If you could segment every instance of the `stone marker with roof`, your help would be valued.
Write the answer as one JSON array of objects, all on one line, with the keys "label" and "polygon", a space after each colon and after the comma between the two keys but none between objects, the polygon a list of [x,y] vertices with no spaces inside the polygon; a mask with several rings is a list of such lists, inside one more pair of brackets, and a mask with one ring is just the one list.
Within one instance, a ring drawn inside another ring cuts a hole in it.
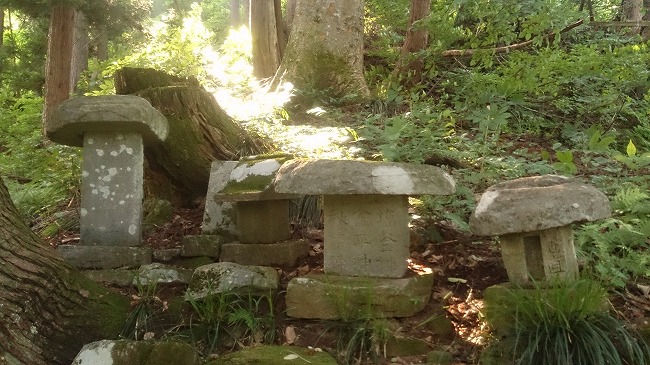
[{"label": "stone marker with roof", "polygon": [[610,204],[606,196],[591,185],[585,184],[573,178],[555,175],[546,175],[522,178],[496,184],[485,191],[470,219],[470,228],[474,234],[488,236],[499,236],[502,255],[509,279],[512,283],[525,284],[534,281],[549,281],[555,279],[574,279],[578,274],[578,265],[573,240],[572,223],[594,221],[611,216]]},{"label": "stone marker with roof", "polygon": [[340,160],[293,160],[285,163],[278,171],[274,182],[277,193],[323,195],[324,217],[324,275],[311,275],[291,280],[288,286],[286,299],[288,316],[300,318],[340,318],[348,311],[357,311],[360,307],[371,303],[379,316],[402,317],[411,316],[423,308],[428,302],[433,281],[433,274],[418,275],[408,271],[409,245],[409,231],[408,196],[425,194],[434,195],[448,195],[456,191],[452,177],[436,166],[383,162]]},{"label": "stone marker with roof", "polygon": [[111,268],[123,266],[137,266],[151,262],[151,249],[141,246],[143,185],[143,147],[165,141],[168,126],[165,118],[144,99],[129,95],[112,96],[81,97],[70,99],[61,104],[45,126],[47,136],[54,142],[71,146],[83,147],[80,224],[80,245],[62,245],[58,247],[59,252],[74,265],[81,268]]}]

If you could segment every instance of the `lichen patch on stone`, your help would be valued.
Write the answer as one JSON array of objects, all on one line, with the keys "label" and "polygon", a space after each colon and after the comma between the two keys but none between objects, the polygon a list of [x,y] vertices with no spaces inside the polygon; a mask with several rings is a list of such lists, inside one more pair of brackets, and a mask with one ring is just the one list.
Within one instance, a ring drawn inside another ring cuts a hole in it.
[{"label": "lichen patch on stone", "polygon": [[477,216],[482,214],[489,210],[490,206],[499,195],[499,192],[495,191],[486,191],[481,197],[480,201],[476,208],[475,213]]},{"label": "lichen patch on stone", "polygon": [[414,185],[409,173],[401,167],[395,166],[377,166],[372,171],[372,184],[377,191],[383,194],[393,194],[399,191],[413,191]]}]

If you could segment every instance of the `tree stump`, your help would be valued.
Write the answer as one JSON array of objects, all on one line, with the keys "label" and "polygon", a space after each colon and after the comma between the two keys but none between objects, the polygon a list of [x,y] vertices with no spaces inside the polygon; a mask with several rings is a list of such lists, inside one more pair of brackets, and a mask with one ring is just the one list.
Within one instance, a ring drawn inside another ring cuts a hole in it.
[{"label": "tree stump", "polygon": [[271,144],[257,136],[252,136],[231,118],[218,104],[212,95],[200,86],[195,78],[184,79],[151,69],[133,68],[124,68],[116,72],[115,81],[117,94],[134,94],[147,100],[167,118],[169,125],[169,135],[165,142],[146,151],[145,193],[149,196],[171,200],[176,205],[188,205],[206,194],[211,164],[214,160],[237,160],[243,156],[265,153],[271,151]]}]

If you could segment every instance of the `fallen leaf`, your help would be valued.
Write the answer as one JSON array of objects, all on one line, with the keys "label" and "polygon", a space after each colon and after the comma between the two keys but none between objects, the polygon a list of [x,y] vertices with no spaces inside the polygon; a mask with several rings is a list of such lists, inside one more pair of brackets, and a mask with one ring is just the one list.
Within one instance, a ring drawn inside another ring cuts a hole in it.
[{"label": "fallen leaf", "polygon": [[460,278],[456,278],[451,277],[447,278],[447,280],[452,283],[467,283],[467,280]]},{"label": "fallen leaf", "polygon": [[296,335],[295,329],[293,326],[290,326],[286,327],[284,332],[285,338],[285,343],[289,345],[293,344],[295,341],[297,336]]},{"label": "fallen leaf", "polygon": [[294,360],[300,357],[296,354],[288,354],[290,355],[287,355],[282,359],[287,360]]}]

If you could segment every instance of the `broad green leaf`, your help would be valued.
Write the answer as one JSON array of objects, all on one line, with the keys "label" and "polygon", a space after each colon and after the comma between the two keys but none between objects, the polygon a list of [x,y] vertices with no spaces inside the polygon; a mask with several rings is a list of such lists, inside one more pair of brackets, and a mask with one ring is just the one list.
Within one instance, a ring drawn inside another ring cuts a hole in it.
[{"label": "broad green leaf", "polygon": [[637,151],[636,147],[632,141],[631,139],[628,144],[626,149],[627,155],[631,157],[635,156]]}]

